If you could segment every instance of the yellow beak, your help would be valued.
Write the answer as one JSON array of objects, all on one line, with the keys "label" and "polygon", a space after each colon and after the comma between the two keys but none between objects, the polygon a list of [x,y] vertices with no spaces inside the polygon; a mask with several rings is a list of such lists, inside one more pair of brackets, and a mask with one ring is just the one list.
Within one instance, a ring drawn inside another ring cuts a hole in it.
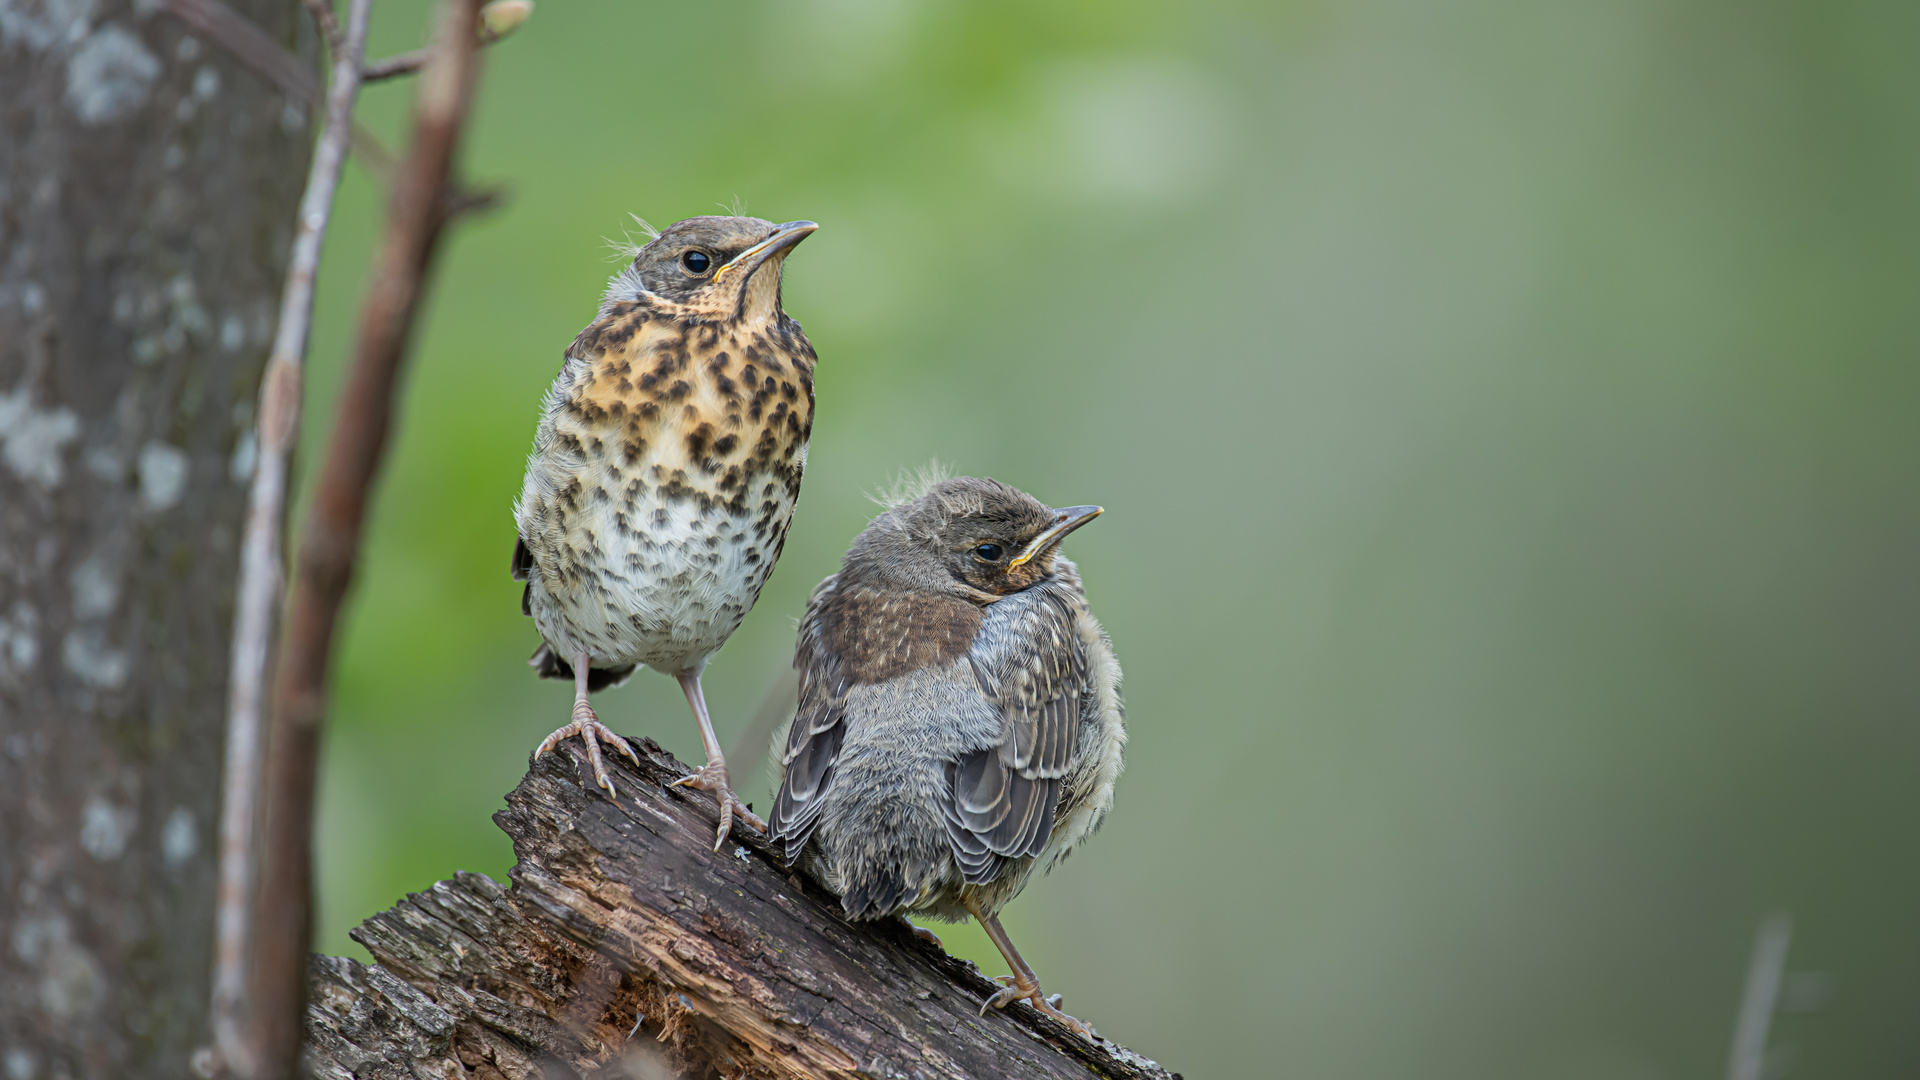
[{"label": "yellow beak", "polygon": [[1099,506],[1077,506],[1053,510],[1056,519],[1050,526],[1026,546],[1008,565],[1009,570],[1019,566],[1040,555],[1066,535],[1104,512],[1104,508]]},{"label": "yellow beak", "polygon": [[743,270],[749,274],[769,258],[794,246],[818,229],[819,225],[810,221],[794,221],[777,226],[774,232],[766,239],[743,251],[716,271],[713,278],[716,282],[729,273]]}]

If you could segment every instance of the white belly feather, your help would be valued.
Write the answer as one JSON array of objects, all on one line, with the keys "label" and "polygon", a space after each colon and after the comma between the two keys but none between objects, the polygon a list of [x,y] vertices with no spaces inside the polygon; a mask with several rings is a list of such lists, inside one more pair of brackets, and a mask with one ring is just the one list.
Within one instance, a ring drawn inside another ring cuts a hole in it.
[{"label": "white belly feather", "polygon": [[[678,451],[683,438],[667,425],[638,462],[628,462],[616,446],[580,428],[578,420],[550,408],[539,430],[515,516],[519,532],[535,561],[529,581],[531,613],[542,636],[566,660],[586,652],[597,667],[640,663],[669,673],[699,669],[742,622],[770,572],[794,510],[785,484],[769,473],[750,473],[744,478],[751,496],[744,512],[734,513],[721,501],[672,491],[667,479],[691,466]],[[562,394],[576,372],[572,363],[556,382],[553,393]],[[563,445],[583,445],[579,453],[556,449]]]}]

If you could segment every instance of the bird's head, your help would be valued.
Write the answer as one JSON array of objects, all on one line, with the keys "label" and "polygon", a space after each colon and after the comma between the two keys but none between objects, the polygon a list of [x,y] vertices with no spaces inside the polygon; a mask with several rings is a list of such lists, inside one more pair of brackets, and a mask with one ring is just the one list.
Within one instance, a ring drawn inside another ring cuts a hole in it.
[{"label": "bird's head", "polygon": [[757,218],[736,216],[703,216],[686,219],[667,227],[635,254],[632,269],[647,292],[706,316],[727,321],[755,323],[774,318],[781,312],[781,284],[784,260],[791,249],[819,227],[811,221],[796,221],[778,225]]},{"label": "bird's head", "polygon": [[843,563],[842,580],[863,580],[874,585],[963,596],[977,603],[987,603],[1035,585],[1051,576],[1060,540],[1104,511],[1099,505],[1052,508],[1020,490],[991,479],[963,477],[938,481],[920,496],[887,510],[856,541]]}]

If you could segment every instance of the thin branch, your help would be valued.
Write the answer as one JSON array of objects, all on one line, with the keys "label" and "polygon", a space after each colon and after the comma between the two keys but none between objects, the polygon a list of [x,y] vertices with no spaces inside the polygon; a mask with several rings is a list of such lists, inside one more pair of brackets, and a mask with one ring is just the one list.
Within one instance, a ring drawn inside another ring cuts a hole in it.
[{"label": "thin branch", "polygon": [[[322,87],[312,72],[255,23],[218,0],[161,0],[160,9],[178,18],[223,48],[271,84],[281,89],[302,109],[311,109],[322,97]],[[336,73],[343,51],[336,47],[333,54]]]},{"label": "thin branch", "polygon": [[[270,84],[283,91],[298,108],[309,112],[319,101],[321,86],[298,60],[251,21],[219,0],[161,0],[162,8],[209,37]],[[395,157],[372,132],[354,120],[350,132],[350,146],[356,160],[384,185],[390,184],[396,167]],[[360,83],[415,71],[427,50],[421,50],[363,67]],[[490,208],[500,200],[500,192],[455,190],[450,201],[453,214],[462,214]],[[330,22],[333,16],[325,0],[304,0],[318,22],[323,11]],[[370,75],[369,71],[404,59],[405,69]],[[507,35],[488,30],[481,33],[481,44],[488,44]],[[343,45],[335,40],[332,54],[338,56]],[[337,35],[337,28],[328,32],[330,37]]]},{"label": "thin branch", "polygon": [[304,5],[309,12],[328,44],[331,55],[337,55],[342,47],[341,33],[335,14],[329,0],[303,0]]},{"label": "thin branch", "polygon": [[1728,1080],[1760,1080],[1765,1073],[1766,1049],[1771,1022],[1777,1003],[1792,932],[1792,920],[1786,912],[1775,912],[1765,919],[1756,935],[1729,1056]]},{"label": "thin branch", "polygon": [[507,200],[506,189],[497,187],[478,189],[465,188],[450,181],[443,210],[448,223],[462,217],[478,214],[495,209]]},{"label": "thin branch", "polygon": [[352,125],[351,144],[355,159],[383,184],[390,183],[395,166],[394,156],[375,135],[357,122]]},{"label": "thin branch", "polygon": [[370,61],[366,66],[363,78],[369,82],[377,82],[417,72],[423,67],[428,57],[428,49],[417,49],[379,60]]},{"label": "thin branch", "polygon": [[[321,85],[297,59],[250,20],[219,0],[161,0],[163,9],[207,36],[271,85],[284,92],[297,108],[310,112],[320,101]],[[350,146],[361,162],[384,181],[392,172],[393,156],[371,132],[355,121],[350,121]],[[304,0],[317,22],[324,20],[321,30],[328,37],[332,56],[338,58],[345,46],[326,0]]]},{"label": "thin branch", "polygon": [[792,716],[798,694],[798,674],[791,666],[781,668],[770,681],[748,725],[737,734],[725,759],[738,776],[756,775],[770,751],[773,734],[781,722]]},{"label": "thin branch", "polygon": [[[260,1068],[259,1046],[249,1039],[246,1016],[249,970],[254,950],[255,830],[261,811],[262,737],[267,662],[272,650],[276,603],[281,587],[281,530],[284,524],[288,463],[297,435],[302,392],[302,364],[310,330],[316,274],[325,231],[346,156],[371,0],[351,0],[343,48],[336,54],[323,122],[300,207],[275,340],[264,374],[257,417],[256,460],[250,492],[235,613],[222,815],[211,1019],[218,1072],[248,1078]],[[168,0],[172,10],[215,11],[208,0]],[[215,39],[232,48],[244,33]]]},{"label": "thin branch", "polygon": [[[431,49],[417,49],[390,57],[370,62],[364,66],[362,77],[365,82],[376,82],[419,72],[430,58]],[[482,26],[479,31],[478,44],[483,46],[493,44],[507,36],[519,24],[517,20],[504,31],[496,31],[492,27]]]},{"label": "thin branch", "polygon": [[318,756],[337,617],[353,574],[369,496],[390,431],[395,383],[410,342],[424,287],[448,214],[450,177],[477,74],[478,0],[441,0],[415,103],[412,142],[393,176],[386,230],[372,273],[339,407],[302,540],[275,685],[274,727],[267,764],[269,800],[260,895],[261,924],[251,991],[254,1006],[264,1023],[264,1060],[291,1076],[300,1041],[306,965],[311,933],[311,830]]}]

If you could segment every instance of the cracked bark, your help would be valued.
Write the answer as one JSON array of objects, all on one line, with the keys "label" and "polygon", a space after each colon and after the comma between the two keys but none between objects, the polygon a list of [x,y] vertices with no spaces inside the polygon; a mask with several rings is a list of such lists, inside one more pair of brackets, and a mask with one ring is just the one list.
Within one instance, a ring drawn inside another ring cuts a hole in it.
[{"label": "cracked bark", "polygon": [[[80,3],[0,2],[0,1075],[11,1077],[187,1077],[192,1050],[204,1042],[219,768],[236,544],[245,501],[245,442],[310,147],[305,117],[277,91],[175,20],[129,0]],[[294,0],[242,0],[234,5],[309,65],[318,43]]]},{"label": "cracked bark", "polygon": [[850,924],[841,916],[837,899],[782,868],[768,847],[737,832],[721,854],[710,851],[712,797],[666,785],[688,770],[649,740],[636,740],[642,767],[611,763],[622,798],[617,805],[592,788],[583,752],[575,741],[536,763],[494,820],[512,837],[517,858],[510,888],[465,872],[376,916],[352,932],[378,963],[314,956],[305,1050],[309,1075],[327,1080],[398,1080],[419,1077],[832,1077],[971,1078],[1013,1076],[1174,1080],[1177,1076],[1111,1042],[1083,1043],[1023,1002],[980,1017],[978,1004],[997,988],[977,968],[915,938],[899,923]]}]

